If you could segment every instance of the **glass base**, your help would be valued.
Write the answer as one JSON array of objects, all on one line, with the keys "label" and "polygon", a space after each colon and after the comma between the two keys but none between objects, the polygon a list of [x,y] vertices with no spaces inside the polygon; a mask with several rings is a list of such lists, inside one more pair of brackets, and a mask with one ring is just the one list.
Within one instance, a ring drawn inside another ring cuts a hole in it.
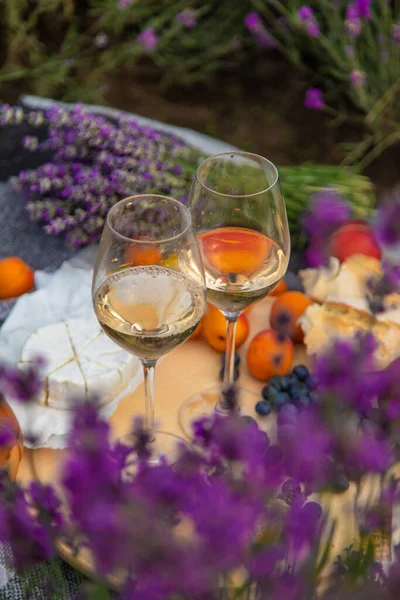
[{"label": "glass base", "polygon": [[[211,416],[216,410],[217,404],[221,394],[222,386],[221,385],[208,388],[197,393],[192,396],[180,407],[179,418],[181,428],[186,437],[190,439],[192,436],[192,423],[197,420],[203,417]],[[240,408],[240,414],[243,416],[249,416],[256,419],[256,415],[254,409],[255,405],[260,399],[259,395],[238,386],[236,388],[238,395],[238,400]],[[223,414],[220,410],[217,414]]]}]

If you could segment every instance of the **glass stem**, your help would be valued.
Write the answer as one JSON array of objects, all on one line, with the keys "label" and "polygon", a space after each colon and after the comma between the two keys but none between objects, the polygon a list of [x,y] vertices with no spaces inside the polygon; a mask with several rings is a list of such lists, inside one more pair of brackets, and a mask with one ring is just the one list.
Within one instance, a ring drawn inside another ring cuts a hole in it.
[{"label": "glass stem", "polygon": [[234,371],[235,349],[235,336],[236,330],[237,316],[233,317],[226,317],[226,352],[225,363],[224,378],[223,382],[225,386],[234,383]]},{"label": "glass stem", "polygon": [[[230,316],[225,315],[226,319],[226,346],[225,365],[224,372],[223,387],[226,387],[234,383],[234,373],[235,351],[235,336],[237,319],[238,315]],[[223,395],[221,395],[216,407],[217,412],[224,413],[229,412],[229,407],[225,405]]]},{"label": "glass stem", "polygon": [[154,376],[155,372],[156,360],[142,360],[142,362],[144,377],[145,403],[145,426],[148,431],[151,432],[151,438],[154,438]]}]

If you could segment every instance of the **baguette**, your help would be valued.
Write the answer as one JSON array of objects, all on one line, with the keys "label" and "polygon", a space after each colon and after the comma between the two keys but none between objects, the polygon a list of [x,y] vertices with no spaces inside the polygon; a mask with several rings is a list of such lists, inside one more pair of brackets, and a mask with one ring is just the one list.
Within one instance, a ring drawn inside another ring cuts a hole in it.
[{"label": "baguette", "polygon": [[365,333],[372,332],[377,342],[375,357],[378,368],[384,368],[400,355],[400,324],[390,321],[382,321],[367,312],[339,302],[326,302],[322,305],[312,304],[305,312],[299,322],[305,334],[304,341],[309,355],[318,354],[328,349],[335,339],[351,340],[358,331]]}]

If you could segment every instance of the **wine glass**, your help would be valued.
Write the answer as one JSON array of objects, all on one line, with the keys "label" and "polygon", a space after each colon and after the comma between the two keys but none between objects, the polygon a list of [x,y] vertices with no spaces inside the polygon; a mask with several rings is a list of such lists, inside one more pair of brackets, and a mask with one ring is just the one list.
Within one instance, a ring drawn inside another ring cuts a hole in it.
[{"label": "wine glass", "polygon": [[205,279],[198,244],[193,230],[190,211],[180,202],[163,196],[147,194],[127,198],[114,205],[110,211],[102,234],[99,251],[93,277],[92,294],[95,313],[102,329],[117,344],[140,359],[143,367],[145,396],[145,426],[150,433],[152,460],[156,462],[162,455],[167,457],[176,445],[176,436],[163,432],[154,432],[154,373],[157,360],[184,342],[196,328],[203,314],[205,306]]},{"label": "wine glass", "polygon": [[[207,299],[224,314],[227,324],[227,339],[224,384],[233,384],[234,378],[235,330],[237,319],[245,308],[267,296],[285,275],[290,255],[290,237],[285,206],[277,169],[269,160],[252,153],[233,151],[211,156],[200,164],[190,193],[189,202],[194,228],[200,245],[207,289]],[[192,417],[199,413],[204,414],[209,411],[209,405],[202,405],[197,396],[196,407],[190,406],[190,401],[181,408],[181,424],[188,421],[182,411],[190,412]],[[216,405],[216,411],[225,414],[227,410],[222,395]]]}]

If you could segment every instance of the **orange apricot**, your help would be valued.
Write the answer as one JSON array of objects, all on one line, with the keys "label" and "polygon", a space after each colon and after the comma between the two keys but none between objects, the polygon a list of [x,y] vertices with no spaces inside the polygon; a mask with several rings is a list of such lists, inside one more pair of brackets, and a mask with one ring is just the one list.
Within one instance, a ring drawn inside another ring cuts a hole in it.
[{"label": "orange apricot", "polygon": [[258,379],[266,381],[271,377],[275,375],[284,375],[290,371],[292,365],[294,353],[294,349],[292,341],[287,337],[285,337],[272,330],[263,330],[256,335],[250,343],[247,354],[247,365],[251,374]]},{"label": "orange apricot", "polygon": [[278,296],[287,291],[287,286],[284,280],[282,279],[278,284],[269,294],[269,296]]},{"label": "orange apricot", "polygon": [[[223,314],[213,305],[209,305],[207,312],[203,318],[203,332],[206,339],[210,346],[221,353],[226,351],[226,320]],[[248,336],[250,327],[249,322],[246,316],[243,314],[238,317],[236,328],[236,334],[235,336],[236,348],[238,348],[244,343]]]},{"label": "orange apricot", "polygon": [[156,246],[140,244],[141,243],[132,243],[127,249],[125,255],[125,259],[128,264],[135,266],[146,266],[156,264],[161,260],[161,254],[159,250]]},{"label": "orange apricot", "polygon": [[0,261],[0,299],[7,299],[19,297],[19,296],[32,290],[34,286],[34,272],[23,260],[17,257],[9,257]]},{"label": "orange apricot", "polygon": [[272,329],[285,333],[295,342],[301,342],[303,339],[303,332],[301,327],[298,323],[298,321],[308,307],[313,303],[311,299],[300,291],[288,291],[277,297],[272,306],[270,316],[270,324]]}]

